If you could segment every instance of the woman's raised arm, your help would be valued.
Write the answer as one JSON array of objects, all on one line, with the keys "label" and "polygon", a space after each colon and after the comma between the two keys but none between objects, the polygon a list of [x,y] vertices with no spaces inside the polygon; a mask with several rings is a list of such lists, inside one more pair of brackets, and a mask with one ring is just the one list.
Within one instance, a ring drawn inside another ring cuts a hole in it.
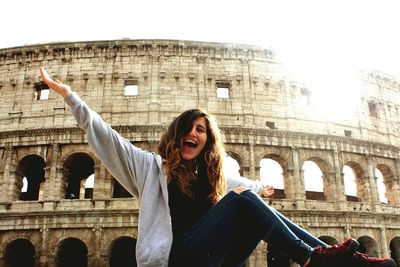
[{"label": "woman's raised arm", "polygon": [[71,92],[71,88],[69,85],[61,83],[59,80],[54,80],[52,79],[44,68],[40,68],[40,74],[42,79],[49,87],[50,88],[58,93],[64,97],[64,98],[68,96]]}]

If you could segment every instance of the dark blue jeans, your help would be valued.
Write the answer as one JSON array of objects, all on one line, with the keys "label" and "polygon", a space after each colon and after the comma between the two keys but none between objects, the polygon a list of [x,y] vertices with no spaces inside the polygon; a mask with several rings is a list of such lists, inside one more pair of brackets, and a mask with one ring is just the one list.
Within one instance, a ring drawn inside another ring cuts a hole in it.
[{"label": "dark blue jeans", "polygon": [[240,193],[230,192],[224,197],[209,211],[189,230],[180,236],[174,238],[170,256],[169,266],[224,266],[229,267],[242,266],[262,239],[303,266],[312,253],[314,247],[318,245],[325,246],[327,245],[295,224],[280,213],[266,204],[259,196],[249,190]]}]

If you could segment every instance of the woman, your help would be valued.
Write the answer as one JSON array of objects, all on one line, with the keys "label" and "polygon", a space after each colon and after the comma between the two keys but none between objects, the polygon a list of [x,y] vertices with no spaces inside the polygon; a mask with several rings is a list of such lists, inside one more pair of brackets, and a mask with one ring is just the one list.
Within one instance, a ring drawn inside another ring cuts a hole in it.
[{"label": "woman", "polygon": [[222,169],[225,152],[221,138],[221,134],[214,120],[205,112],[195,109],[184,112],[172,122],[167,131],[162,137],[159,146],[159,155],[141,150],[122,137],[100,118],[98,114],[91,110],[68,85],[52,80],[44,69],[40,69],[42,79],[52,89],[64,97],[80,127],[86,132],[89,144],[112,175],[132,194],[138,199],[139,211],[138,237],[136,251],[138,266],[241,266],[252,252],[260,240],[264,240],[291,258],[302,266],[396,266],[391,259],[370,258],[355,252],[359,243],[351,238],[341,244],[330,247],[313,236],[264,203],[256,193],[260,193],[266,196],[273,194],[273,189],[269,187],[263,188],[261,184],[241,177],[224,177]]}]

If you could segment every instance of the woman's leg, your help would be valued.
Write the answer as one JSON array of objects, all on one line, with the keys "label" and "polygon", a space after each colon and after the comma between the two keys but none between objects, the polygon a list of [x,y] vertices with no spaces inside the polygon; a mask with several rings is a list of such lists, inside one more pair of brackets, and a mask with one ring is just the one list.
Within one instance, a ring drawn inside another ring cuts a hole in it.
[{"label": "woman's leg", "polygon": [[296,236],[275,211],[265,204],[261,198],[249,191],[245,191],[240,194],[230,192],[219,202],[197,223],[187,232],[174,240],[170,258],[172,267],[187,264],[201,266],[239,266],[245,261],[255,248],[261,239],[263,239],[272,244],[278,249],[289,256],[302,266],[313,253],[313,248],[308,245]]},{"label": "woman's leg", "polygon": [[315,247],[320,246],[325,247],[329,245],[314,236],[296,224],[294,223],[279,212],[273,208],[271,208],[280,218],[288,227],[292,232],[306,243],[312,247]]}]

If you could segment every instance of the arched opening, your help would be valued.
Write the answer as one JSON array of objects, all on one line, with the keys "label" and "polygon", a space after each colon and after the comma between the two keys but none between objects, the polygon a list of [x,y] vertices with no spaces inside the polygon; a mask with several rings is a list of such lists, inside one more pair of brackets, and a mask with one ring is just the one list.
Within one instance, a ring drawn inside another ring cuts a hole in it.
[{"label": "arched opening", "polygon": [[391,240],[390,244],[391,258],[393,258],[396,262],[398,267],[399,265],[400,267],[400,237],[396,237]]},{"label": "arched opening", "polygon": [[260,181],[265,185],[270,185],[274,187],[274,198],[281,199],[285,198],[285,189],[284,182],[283,169],[279,162],[276,160],[272,158],[263,158],[260,162]]},{"label": "arched opening", "polygon": [[87,267],[87,261],[88,263],[87,257],[88,251],[86,245],[80,240],[76,238],[67,238],[60,242],[58,249],[56,254],[55,261],[57,267],[72,267],[70,266],[79,267]]},{"label": "arched opening", "polygon": [[[92,198],[93,194],[94,181],[92,187],[85,188],[85,184],[83,180],[87,181],[87,180],[94,172],[94,162],[92,158],[88,155],[84,153],[75,153],[68,157],[64,164],[64,167],[67,171],[67,182],[65,198],[68,199]],[[93,181],[96,179],[93,175]]]},{"label": "arched opening", "polygon": [[114,178],[112,179],[113,183],[112,194],[112,198],[129,198],[133,197],[118,181]]},{"label": "arched opening", "polygon": [[137,266],[135,248],[136,250],[136,242],[135,238],[123,236],[125,237],[120,237],[116,239],[112,242],[109,254],[109,261],[110,267],[130,267]]},{"label": "arched opening", "polygon": [[21,185],[20,197],[18,198],[21,200],[39,200],[41,184],[44,180],[45,172],[44,167],[45,169],[45,161],[40,156],[34,155],[26,156],[19,161],[17,168],[17,172],[18,172]]},{"label": "arched opening", "polygon": [[[224,164],[226,163],[228,164],[224,165],[224,169],[226,166],[230,166],[232,167],[234,172],[238,172],[240,176],[243,176],[243,166],[242,168],[243,163],[241,157],[236,153],[229,151],[227,151],[227,158],[225,158],[225,160]],[[226,171],[225,168],[224,171]]]},{"label": "arched opening", "polygon": [[396,193],[392,190],[393,188],[394,183],[396,183],[397,179],[394,179],[395,176],[390,167],[384,164],[378,164],[376,169],[375,170],[375,175],[377,178],[377,184],[379,195],[380,201],[383,203],[388,204],[395,205],[399,204],[397,199],[398,197]]},{"label": "arched opening", "polygon": [[333,237],[329,236],[321,236],[317,239],[319,239],[325,243],[329,245],[335,245],[339,243],[337,239]]},{"label": "arched opening", "polygon": [[306,161],[305,161],[302,168],[304,177],[304,182],[306,194],[306,198],[308,199],[315,200],[326,200],[326,197],[324,193],[324,186],[323,173],[319,167],[314,161],[308,160]]},{"label": "arched opening", "polygon": [[382,172],[378,169],[376,167],[375,172],[375,174],[377,186],[378,191],[379,199],[381,203],[388,204],[388,200],[386,196],[386,187],[384,182],[384,178]]},{"label": "arched opening", "polygon": [[272,245],[268,244],[267,249],[267,266],[270,267],[289,267],[291,263],[289,257],[273,247]]},{"label": "arched opening", "polygon": [[35,251],[34,247],[30,241],[25,239],[17,239],[8,244],[5,250],[4,258],[6,267],[35,267]]},{"label": "arched opening", "polygon": [[363,169],[357,162],[352,161],[348,161],[343,168],[344,180],[347,201],[370,201],[370,193],[369,188],[365,186],[368,182]]},{"label": "arched opening", "polygon": [[375,240],[368,236],[363,236],[357,239],[360,244],[359,248],[357,250],[362,253],[364,253],[372,257],[378,257],[378,246]]},{"label": "arched opening", "polygon": [[224,161],[223,168],[223,172],[226,177],[232,177],[241,176],[240,171],[240,166],[237,160],[234,158],[230,156],[227,156]]},{"label": "arched opening", "polygon": [[354,173],[352,168],[346,165],[344,166],[343,167],[343,172],[344,186],[346,198],[349,201],[353,201],[358,202],[359,200],[359,198],[357,196],[357,186],[355,173]]}]

